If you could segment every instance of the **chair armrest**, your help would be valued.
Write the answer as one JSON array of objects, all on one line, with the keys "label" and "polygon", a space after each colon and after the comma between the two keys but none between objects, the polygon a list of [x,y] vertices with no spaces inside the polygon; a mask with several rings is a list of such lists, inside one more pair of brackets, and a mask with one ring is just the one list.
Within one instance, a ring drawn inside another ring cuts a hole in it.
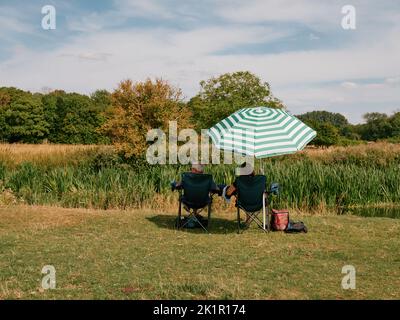
[{"label": "chair armrest", "polygon": [[279,193],[279,184],[277,183],[271,183],[269,193],[272,194],[278,195]]},{"label": "chair armrest", "polygon": [[179,185],[176,181],[172,181],[170,182],[171,190],[173,191],[177,190],[178,191],[183,189],[183,187],[180,183]]}]

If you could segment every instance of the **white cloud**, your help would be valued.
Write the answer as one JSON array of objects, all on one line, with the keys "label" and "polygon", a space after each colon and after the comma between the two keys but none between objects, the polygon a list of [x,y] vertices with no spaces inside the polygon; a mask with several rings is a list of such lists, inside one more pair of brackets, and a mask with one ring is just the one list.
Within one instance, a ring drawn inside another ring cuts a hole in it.
[{"label": "white cloud", "polygon": [[0,40],[16,42],[15,34],[21,34],[32,35],[35,33],[35,29],[30,23],[26,22],[27,18],[26,14],[22,13],[17,9],[12,7],[0,6]]},{"label": "white cloud", "polygon": [[[43,53],[32,51],[16,56],[12,59],[0,65],[0,79],[4,75],[4,82],[11,85],[17,84],[32,89],[37,87],[48,86],[88,92],[99,86],[110,88],[114,87],[118,81],[129,76],[136,79],[159,76],[176,82],[183,86],[188,96],[194,93],[200,80],[224,70],[224,56],[212,56],[212,52],[240,44],[262,41],[266,42],[279,36],[270,29],[258,27],[233,28],[219,27],[213,27],[179,32],[175,30],[161,28],[148,30],[142,29],[133,29],[117,32],[93,32],[85,36],[80,37],[58,49]],[[229,66],[229,69],[234,70],[239,66],[240,60]],[[32,76],[26,78],[27,73],[31,75],[35,75],[36,79],[32,82]],[[94,62],[97,68],[93,69]],[[80,59],[69,59],[72,57]]]},{"label": "white cloud", "polygon": [[251,23],[260,22],[281,22],[285,21],[311,24],[324,22],[326,24],[337,20],[340,15],[340,6],[337,1],[324,2],[315,0],[298,0],[294,1],[286,0],[271,0],[267,1],[261,0],[251,0],[247,1],[234,1],[224,2],[219,10],[219,14],[226,19],[237,22]]},{"label": "white cloud", "polygon": [[353,82],[347,81],[346,82],[342,82],[341,85],[344,88],[351,89],[356,88],[358,87],[357,83]]},{"label": "white cloud", "polygon": [[[226,27],[208,27],[187,31],[173,33],[166,36],[167,40],[173,47],[186,50],[195,54],[202,54],[211,55],[217,51],[231,48],[238,45],[244,45],[254,43],[265,43],[282,38],[288,35],[288,33],[284,31],[276,31],[271,28],[265,27],[250,27],[228,26]],[[168,43],[166,47],[168,49]]]},{"label": "white cloud", "polygon": [[392,77],[385,79],[385,83],[391,85],[399,85],[400,83],[400,76],[396,77]]},{"label": "white cloud", "polygon": [[117,6],[120,12],[126,15],[133,16],[150,16],[157,17],[157,19],[164,18],[171,18],[175,16],[172,12],[172,8],[167,6],[169,5],[164,2],[160,1],[138,0],[114,0],[115,5]]},{"label": "white cloud", "polygon": [[348,116],[351,122],[359,122],[363,120],[363,114],[367,112],[384,112],[389,114],[400,107],[399,91],[393,86],[386,85],[383,83],[365,84],[359,84],[350,90],[339,84],[321,85],[293,87],[284,88],[277,90],[280,97],[283,97],[290,107],[298,114],[314,110],[329,110],[335,112],[339,112]]},{"label": "white cloud", "polygon": [[95,32],[112,27],[121,26],[130,18],[139,17],[143,17],[156,20],[154,21],[166,20],[176,18],[176,16],[173,12],[172,8],[166,6],[161,2],[149,0],[114,0],[115,9],[107,11],[101,12],[96,11],[86,15],[72,15],[67,17],[68,28],[72,31],[89,32]]},{"label": "white cloud", "polygon": [[[288,32],[289,28],[275,28],[263,23],[268,21],[301,23],[315,27],[327,20],[327,29],[339,22],[328,13],[338,2],[328,5],[300,0],[291,6],[287,2],[269,1],[267,8],[264,1],[238,2],[234,5],[224,1],[213,7],[226,23],[211,23],[187,29],[167,28],[154,25],[141,28],[119,28],[112,32],[119,23],[128,17],[142,15],[164,19],[181,19],[176,10],[165,9],[161,2],[129,1],[118,1],[119,9],[68,20],[69,27],[82,32],[51,51],[34,50],[21,46],[10,60],[0,62],[0,82],[4,85],[11,85],[37,91],[46,86],[87,93],[99,88],[113,89],[123,79],[143,80],[147,77],[162,77],[181,87],[188,98],[198,91],[199,81],[221,73],[242,70],[250,70],[270,83],[274,94],[283,100],[295,114],[321,106],[339,112],[347,112],[354,119],[359,120],[363,112],[369,108],[381,109],[399,107],[400,93],[398,89],[400,69],[399,60],[400,50],[398,21],[391,20],[389,27],[375,29],[373,36],[377,41],[371,41],[363,32],[355,33],[355,40],[345,46],[340,45],[324,49],[302,50],[274,53],[250,54],[229,54],[231,48],[259,43],[266,46],[273,41],[295,36]],[[363,84],[362,79],[387,79],[380,82]],[[312,39],[319,37],[319,30],[309,34]],[[324,34],[323,39],[334,34]]]},{"label": "white cloud", "polygon": [[83,52],[78,54],[70,53],[72,54],[64,53],[59,56],[64,57],[72,57],[85,60],[101,61],[105,61],[110,57],[113,55],[109,53],[99,52]]},{"label": "white cloud", "polygon": [[[304,51],[276,54],[242,55],[214,55],[214,51],[242,43],[249,43],[264,36],[263,42],[278,36],[271,31],[270,35],[261,28],[212,27],[186,31],[179,31],[159,28],[150,30],[134,29],[117,32],[94,32],[80,37],[58,49],[43,53],[33,51],[17,54],[10,61],[0,64],[0,79],[3,85],[13,85],[34,90],[47,86],[88,93],[98,88],[113,89],[120,80],[127,78],[142,80],[148,77],[162,77],[181,87],[188,98],[198,90],[198,81],[221,73],[239,70],[249,70],[259,75],[265,80],[271,83],[273,92],[286,103],[293,112],[309,106],[326,106],[334,109],[339,104],[346,105],[375,101],[400,101],[400,95],[397,91],[367,90],[362,93],[352,93],[345,88],[359,89],[359,84],[350,81],[338,87],[321,87],[320,83],[332,81],[343,82],[343,79],[381,78],[400,72],[397,62],[399,51],[394,39],[382,39],[385,49],[380,42],[368,47],[358,47],[336,50]],[[298,86],[299,90],[287,89]]]}]

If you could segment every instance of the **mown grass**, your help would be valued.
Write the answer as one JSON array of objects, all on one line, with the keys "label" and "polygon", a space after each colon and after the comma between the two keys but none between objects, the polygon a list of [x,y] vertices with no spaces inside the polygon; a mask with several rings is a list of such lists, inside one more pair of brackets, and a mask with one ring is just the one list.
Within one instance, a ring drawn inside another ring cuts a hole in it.
[{"label": "mown grass", "polygon": [[[5,299],[234,299],[400,299],[400,257],[397,252],[400,245],[400,220],[383,218],[364,218],[352,216],[298,216],[292,218],[304,221],[309,228],[308,234],[263,233],[254,226],[239,236],[236,232],[233,213],[217,213],[212,221],[211,234],[205,234],[199,231],[177,231],[172,228],[175,213],[162,211],[114,210],[103,211],[49,207],[12,206],[0,208],[0,298]],[[45,291],[41,287],[41,270],[44,265],[53,265],[56,269],[57,289]],[[345,290],[341,288],[342,266],[351,264],[356,268],[356,290]]]}]

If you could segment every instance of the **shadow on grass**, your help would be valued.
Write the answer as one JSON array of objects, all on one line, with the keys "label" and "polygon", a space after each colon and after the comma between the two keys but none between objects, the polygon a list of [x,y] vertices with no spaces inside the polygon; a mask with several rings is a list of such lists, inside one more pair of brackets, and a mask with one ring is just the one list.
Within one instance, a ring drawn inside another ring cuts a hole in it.
[{"label": "shadow on grass", "polygon": [[[207,229],[208,229],[209,233],[215,234],[219,234],[236,233],[237,231],[237,221],[211,217],[211,220]],[[175,224],[177,217],[177,215],[160,214],[150,217],[145,218],[160,228],[172,229],[172,230],[176,229]],[[185,232],[198,233],[206,233],[202,228],[191,229],[187,228],[180,229]]]}]

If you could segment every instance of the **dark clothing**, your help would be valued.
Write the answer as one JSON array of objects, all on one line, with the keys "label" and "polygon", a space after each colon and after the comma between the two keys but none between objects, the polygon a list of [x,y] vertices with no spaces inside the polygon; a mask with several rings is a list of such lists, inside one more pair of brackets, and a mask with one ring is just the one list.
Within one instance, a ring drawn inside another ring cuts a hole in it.
[{"label": "dark clothing", "polygon": [[[232,184],[233,185],[229,185],[225,193],[226,198],[230,199],[232,196],[236,196],[237,192],[237,177]],[[247,176],[254,176],[254,172],[251,174]]]},{"label": "dark clothing", "polygon": [[[222,188],[221,190],[219,185],[218,187],[214,181],[212,181],[211,190],[212,193],[216,193],[220,194],[222,192]],[[182,183],[182,181],[178,181],[180,182],[173,181],[171,184],[172,188],[177,190],[181,190],[183,188]],[[193,173],[192,171],[192,174],[203,174],[201,173]]]}]

